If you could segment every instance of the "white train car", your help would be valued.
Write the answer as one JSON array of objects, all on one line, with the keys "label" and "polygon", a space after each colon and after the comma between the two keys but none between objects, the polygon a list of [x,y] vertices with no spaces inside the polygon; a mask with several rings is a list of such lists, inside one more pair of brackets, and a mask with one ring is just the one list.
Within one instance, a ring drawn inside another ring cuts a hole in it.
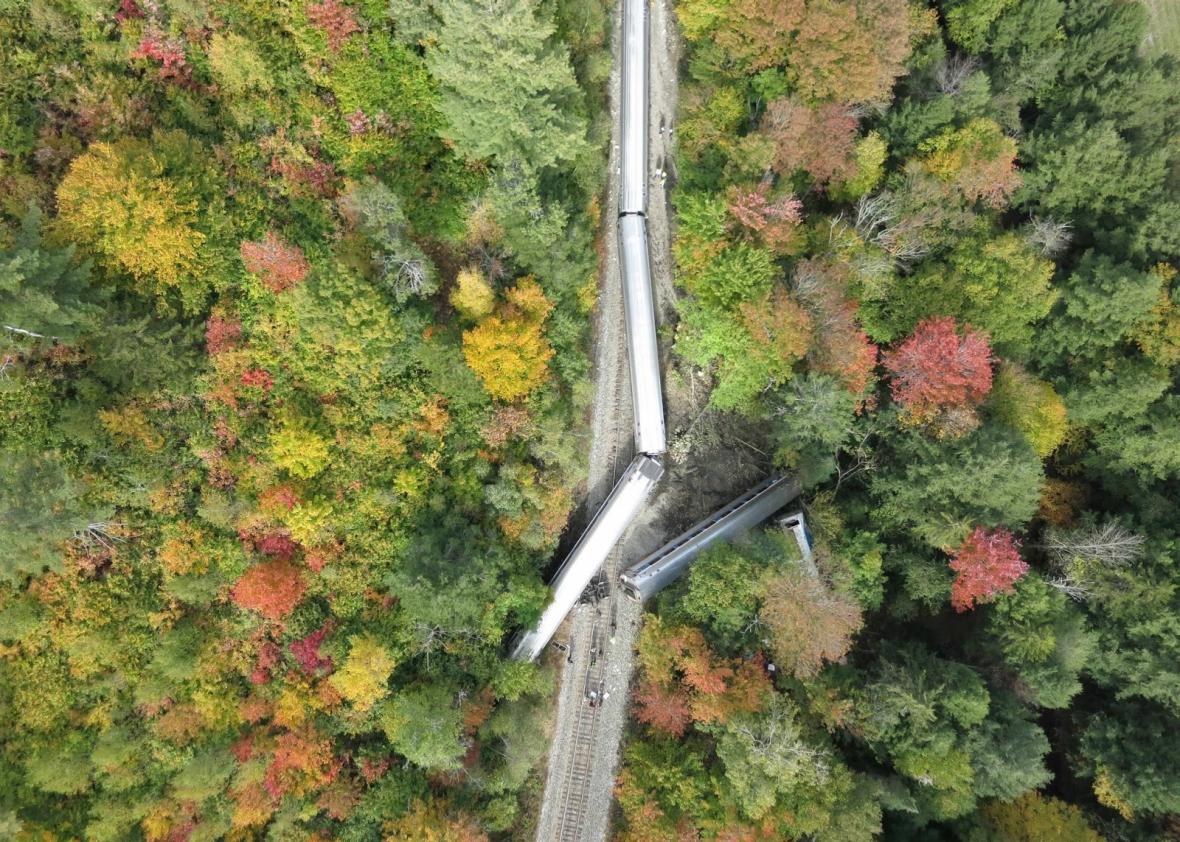
[{"label": "white train car", "polygon": [[546,647],[557,629],[646,501],[649,494],[664,472],[658,461],[640,453],[628,468],[559,570],[552,583],[553,598],[534,629],[521,636],[513,650],[513,657],[519,660],[535,660]]},{"label": "white train car", "polygon": [[621,132],[621,144],[619,214],[643,214],[646,208],[648,149],[648,100],[649,96],[648,59],[648,19],[647,0],[622,0],[622,5]]},{"label": "white train car", "polygon": [[677,579],[700,553],[717,542],[733,539],[755,527],[800,494],[800,486],[794,477],[781,476],[767,480],[694,525],[672,540],[622,573],[619,580],[628,596],[640,601],[646,600]]},{"label": "white train car", "polygon": [[659,354],[657,342],[647,236],[645,218],[639,215],[624,215],[619,218],[618,226],[631,381],[636,452],[656,455],[666,451],[666,437]]}]

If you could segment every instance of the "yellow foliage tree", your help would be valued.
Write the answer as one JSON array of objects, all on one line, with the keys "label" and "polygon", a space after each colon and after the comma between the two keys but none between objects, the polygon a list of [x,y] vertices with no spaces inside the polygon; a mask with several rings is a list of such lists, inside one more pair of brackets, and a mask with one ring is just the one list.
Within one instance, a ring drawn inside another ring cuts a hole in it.
[{"label": "yellow foliage tree", "polygon": [[269,453],[273,463],[295,477],[307,479],[317,475],[326,467],[329,460],[329,454],[327,442],[312,431],[297,423],[290,423],[271,433]]},{"label": "yellow foliage tree", "polygon": [[491,314],[494,308],[495,300],[494,292],[477,267],[468,267],[458,273],[455,287],[450,296],[450,302],[461,315],[473,321],[477,321]]},{"label": "yellow foliage tree", "polygon": [[545,381],[548,373],[548,364],[554,353],[544,336],[543,322],[552,306],[536,282],[527,277],[508,293],[509,304],[496,315],[489,316],[463,335],[463,353],[468,365],[480,379],[486,391],[494,398],[510,401],[525,397]]},{"label": "yellow foliage tree", "polygon": [[1157,264],[1150,272],[1161,279],[1161,289],[1157,303],[1147,318],[1133,333],[1132,338],[1149,359],[1163,367],[1170,367],[1180,360],[1180,309],[1170,289],[1177,276],[1177,270],[1167,264]]},{"label": "yellow foliage tree", "polygon": [[57,190],[59,218],[68,234],[90,244],[96,252],[159,295],[167,288],[179,288],[190,300],[201,293],[199,250],[206,238],[196,227],[198,200],[191,176],[182,171],[205,158],[205,151],[181,132],[157,133],[150,141],[126,137],[113,143],[97,142],[72,162]]},{"label": "yellow foliage tree", "polygon": [[981,812],[986,822],[999,837],[1012,842],[1055,842],[1059,840],[1070,840],[1074,842],[1102,842],[1103,837],[1091,828],[1081,810],[1074,805],[1034,792],[1027,794],[1012,802],[993,802],[983,807]]},{"label": "yellow foliage tree", "polygon": [[1067,411],[1064,403],[1049,383],[1036,379],[1015,364],[1004,363],[995,378],[991,397],[993,408],[1000,419],[1022,433],[1040,456],[1044,457],[1053,452],[1064,440],[1068,430]]},{"label": "yellow foliage tree", "polygon": [[472,817],[449,809],[447,804],[438,800],[427,802],[419,800],[414,803],[409,811],[385,826],[385,839],[389,842],[487,842],[488,838]]},{"label": "yellow foliage tree", "polygon": [[544,321],[552,309],[552,305],[546,297],[540,286],[532,276],[523,277],[512,289],[507,291],[506,295],[511,309],[536,322]]},{"label": "yellow foliage tree", "polygon": [[396,664],[392,655],[374,638],[368,635],[359,635],[350,637],[350,651],[343,665],[328,679],[333,688],[359,711],[367,711],[388,693],[387,681]]}]

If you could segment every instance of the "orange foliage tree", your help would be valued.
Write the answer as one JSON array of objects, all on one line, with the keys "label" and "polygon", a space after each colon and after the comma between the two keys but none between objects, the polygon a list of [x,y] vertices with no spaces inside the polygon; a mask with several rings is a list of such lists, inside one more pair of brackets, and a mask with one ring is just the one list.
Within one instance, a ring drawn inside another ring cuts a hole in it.
[{"label": "orange foliage tree", "polygon": [[643,670],[643,677],[635,692],[636,718],[654,728],[674,736],[681,736],[690,723],[723,723],[736,713],[757,711],[761,707],[771,686],[759,662],[721,659],[710,648],[699,630],[685,626],[665,626],[655,617],[644,626],[639,643],[639,663]]},{"label": "orange foliage tree", "polygon": [[770,103],[760,129],[775,142],[774,166],[783,176],[789,176],[798,170],[804,170],[820,185],[830,181],[845,182],[857,174],[855,147],[858,121],[847,107],[837,104],[827,104],[812,108],[792,98],[781,98]]},{"label": "orange foliage tree", "polygon": [[969,202],[979,201],[992,208],[1003,208],[1022,182],[1015,166],[1017,143],[1003,133],[1002,129],[995,121],[981,118],[972,121],[962,128],[949,130],[921,144],[920,151],[925,154],[923,165],[931,173],[950,186]]},{"label": "orange foliage tree", "polygon": [[784,64],[790,52],[791,37],[803,18],[804,0],[734,0],[725,13],[715,36],[716,42],[739,64],[751,73]]},{"label": "orange foliage tree", "polygon": [[273,232],[268,232],[265,238],[259,242],[246,241],[241,244],[240,253],[247,271],[257,275],[270,290],[277,293],[287,289],[303,281],[311,268],[300,249],[283,241]]},{"label": "orange foliage tree", "polygon": [[811,319],[807,312],[793,300],[785,288],[779,286],[761,299],[743,303],[740,308],[742,322],[752,339],[756,350],[777,364],[789,365],[800,359],[806,354],[812,335]]},{"label": "orange foliage tree", "polygon": [[836,377],[852,394],[862,395],[872,381],[879,351],[856,321],[857,303],[846,296],[851,271],[846,263],[810,259],[801,262],[796,269],[794,281],[796,292],[812,316],[814,344],[808,357],[813,370]]},{"label": "orange foliage tree", "polygon": [[908,0],[808,0],[789,57],[789,69],[797,90],[804,99],[815,102],[875,102],[887,99],[895,79],[902,74],[914,40],[936,25],[932,13],[923,14],[911,11]]},{"label": "orange foliage tree", "polygon": [[838,594],[819,578],[795,569],[768,576],[763,582],[762,601],[759,617],[771,632],[771,646],[777,663],[802,680],[818,673],[825,663],[835,661],[844,656],[851,646],[853,636],[861,627],[863,620],[856,600]]},{"label": "orange foliage tree", "polygon": [[277,559],[255,565],[245,572],[232,589],[231,596],[234,602],[242,608],[254,610],[271,620],[280,620],[292,611],[301,600],[306,588],[300,568],[288,561]]}]

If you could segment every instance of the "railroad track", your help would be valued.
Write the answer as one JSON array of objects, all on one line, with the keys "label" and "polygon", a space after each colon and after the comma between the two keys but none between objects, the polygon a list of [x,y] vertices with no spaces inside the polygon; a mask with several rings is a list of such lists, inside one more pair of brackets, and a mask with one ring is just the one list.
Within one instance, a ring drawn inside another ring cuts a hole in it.
[{"label": "railroad track", "polygon": [[[560,842],[579,842],[585,823],[586,806],[589,797],[596,756],[596,745],[605,663],[605,645],[611,634],[610,624],[613,618],[614,598],[614,586],[608,586],[607,596],[598,600],[589,632],[580,658],[574,664],[584,666],[585,674],[582,682],[582,696],[578,701],[577,713],[569,740],[569,748],[560,791],[560,805],[555,838]],[[612,571],[618,567],[618,551],[607,561]],[[591,704],[588,698],[592,690],[598,694],[598,704]]]},{"label": "railroad track", "polygon": [[565,772],[561,808],[557,828],[557,839],[561,842],[579,842],[584,824],[586,802],[588,798],[593,767],[594,749],[598,718],[596,709],[584,704],[579,711],[571,744],[571,755]]}]

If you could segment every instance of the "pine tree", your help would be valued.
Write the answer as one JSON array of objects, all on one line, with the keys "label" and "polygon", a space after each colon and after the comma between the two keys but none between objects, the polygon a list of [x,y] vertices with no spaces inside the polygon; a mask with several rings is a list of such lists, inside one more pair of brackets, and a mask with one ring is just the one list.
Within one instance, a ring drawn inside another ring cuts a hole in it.
[{"label": "pine tree", "polygon": [[0,348],[7,346],[26,348],[38,341],[72,343],[85,331],[95,326],[101,311],[99,304],[106,295],[90,283],[90,263],[76,260],[74,247],[59,249],[43,247],[41,234],[42,214],[36,205],[30,204],[20,227],[6,246],[0,237],[0,322]]},{"label": "pine tree", "polygon": [[580,94],[566,54],[549,42],[554,26],[537,18],[534,0],[434,0],[432,6],[440,21],[437,45],[427,51],[427,62],[442,91],[439,107],[449,124],[447,132],[461,154],[470,158],[493,158],[502,163],[517,159],[533,172],[561,163],[578,160],[587,148],[585,120],[579,108]]}]

